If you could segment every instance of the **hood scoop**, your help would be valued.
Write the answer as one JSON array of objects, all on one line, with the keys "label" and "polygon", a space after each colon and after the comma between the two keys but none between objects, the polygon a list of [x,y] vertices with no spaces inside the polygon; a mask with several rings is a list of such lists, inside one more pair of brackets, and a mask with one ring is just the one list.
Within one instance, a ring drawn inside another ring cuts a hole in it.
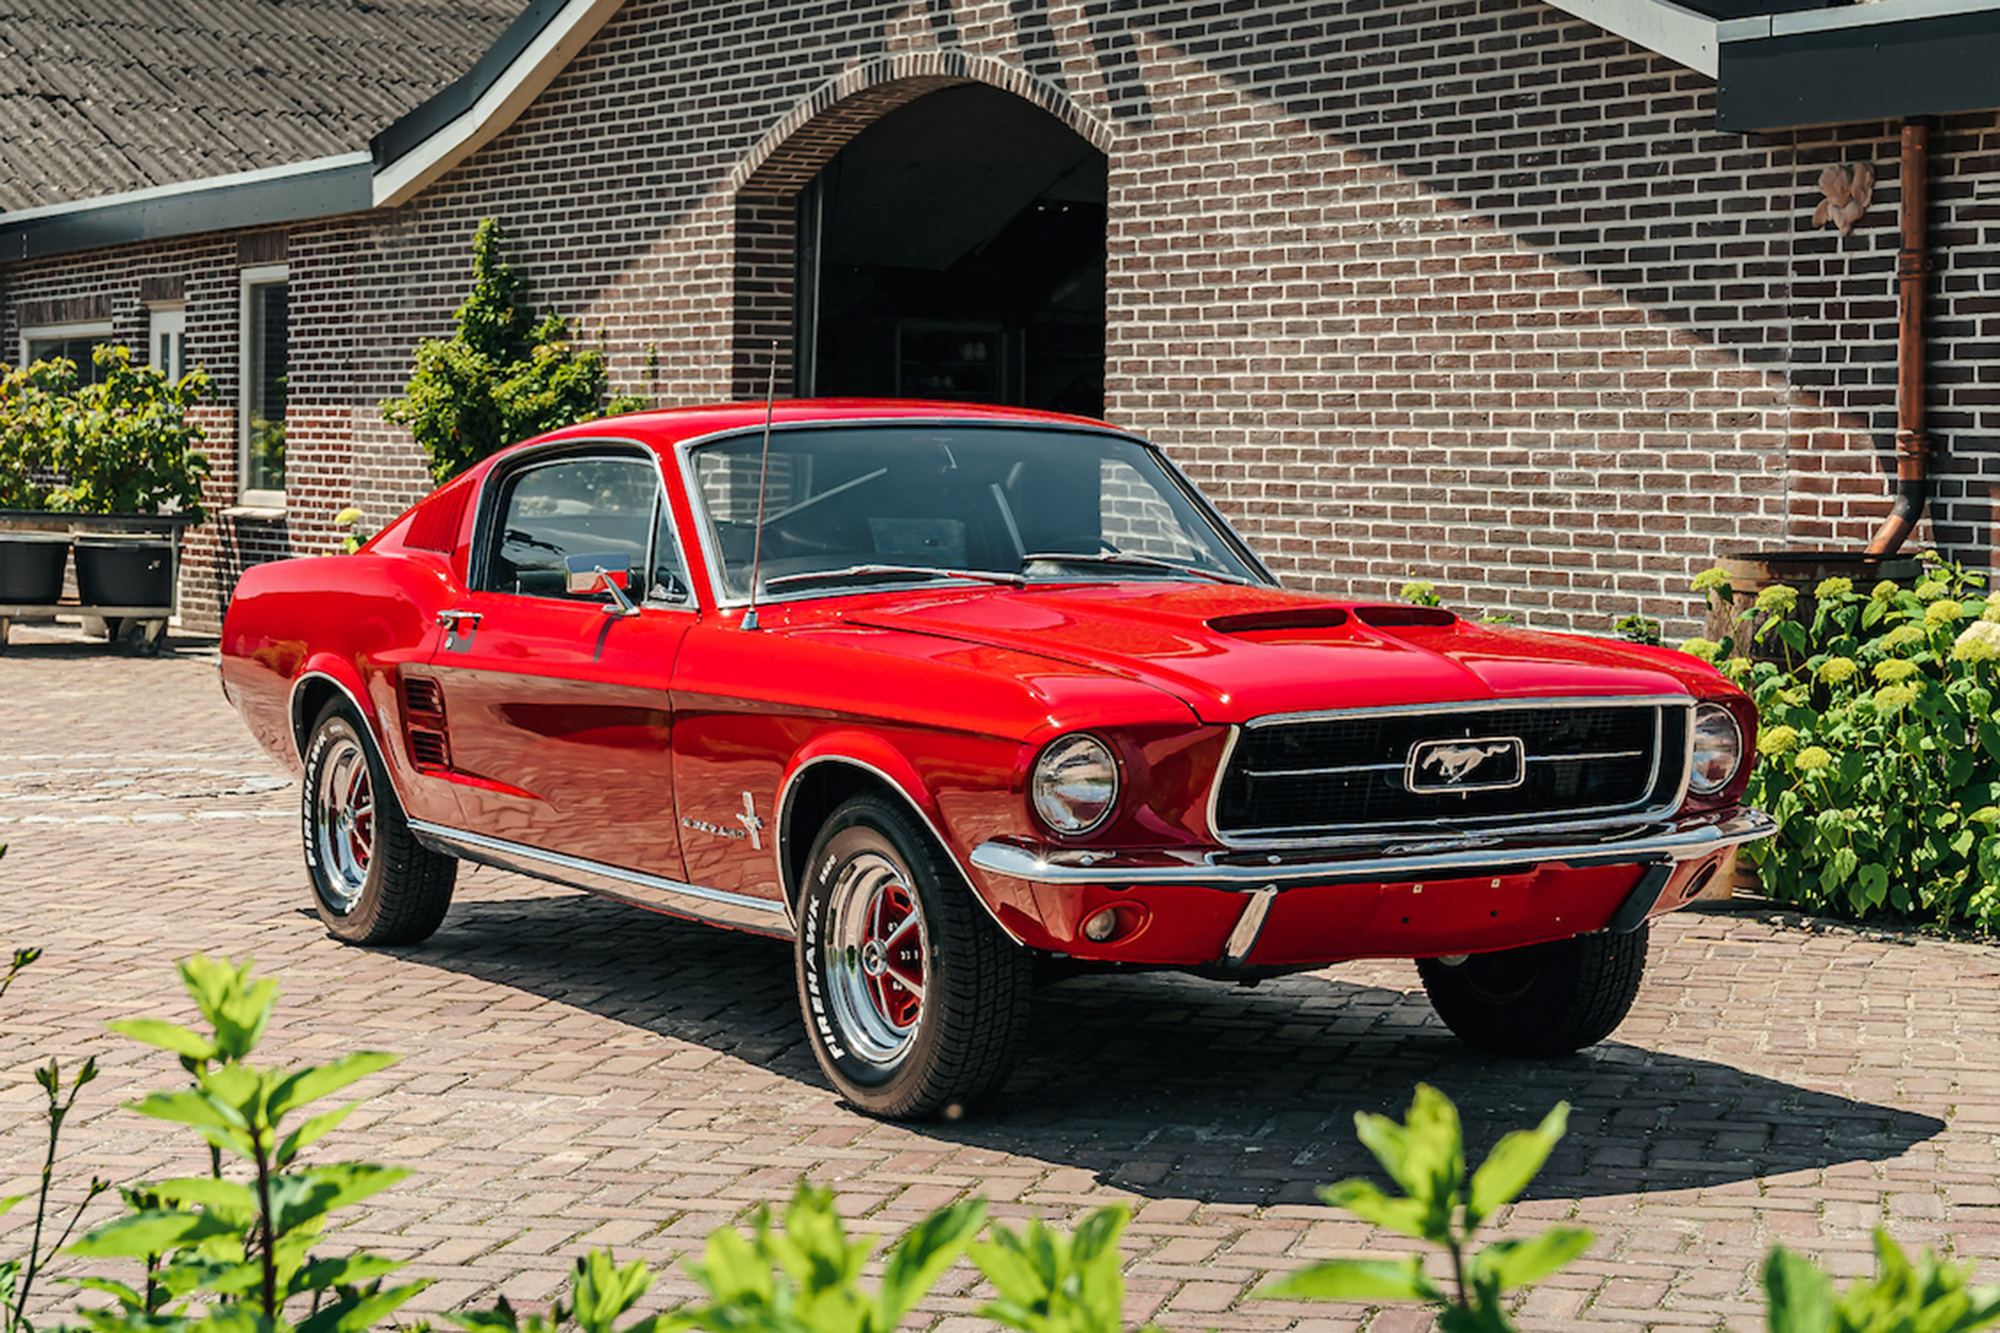
[{"label": "hood scoop", "polygon": [[1364,604],[1352,608],[1355,619],[1372,628],[1389,629],[1420,627],[1447,627],[1457,624],[1459,619],[1454,613],[1436,608],[1405,604]]},{"label": "hood scoop", "polygon": [[1205,622],[1209,628],[1219,633],[1240,636],[1279,634],[1289,631],[1324,630],[1345,625],[1350,619],[1347,609],[1336,606],[1306,606],[1281,608],[1212,617]]}]

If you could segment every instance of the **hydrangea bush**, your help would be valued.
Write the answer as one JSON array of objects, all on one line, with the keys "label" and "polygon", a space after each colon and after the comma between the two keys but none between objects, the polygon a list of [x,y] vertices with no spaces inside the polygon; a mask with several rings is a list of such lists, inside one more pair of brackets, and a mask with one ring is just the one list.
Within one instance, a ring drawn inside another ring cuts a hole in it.
[{"label": "hydrangea bush", "polygon": [[[1748,796],[1780,822],[1778,837],[1747,848],[1768,894],[1819,911],[1858,918],[1890,913],[1991,930],[2000,922],[2000,728],[1992,713],[2000,660],[2000,600],[1988,600],[1984,577],[1927,554],[1924,576],[1912,589],[1885,580],[1863,594],[1846,578],[1825,579],[1802,608],[1797,588],[1770,585],[1736,619],[1734,636],[1721,642],[1690,639],[1682,649],[1716,663],[1752,692],[1760,713],[1759,759]],[[1730,605],[1734,594],[1723,569],[1699,575],[1693,587]]]}]

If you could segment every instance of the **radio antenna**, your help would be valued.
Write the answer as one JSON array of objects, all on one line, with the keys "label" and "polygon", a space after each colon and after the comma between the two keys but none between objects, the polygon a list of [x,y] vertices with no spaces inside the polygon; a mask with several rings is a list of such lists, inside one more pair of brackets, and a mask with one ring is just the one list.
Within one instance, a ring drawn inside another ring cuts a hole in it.
[{"label": "radio antenna", "polygon": [[750,603],[741,622],[741,629],[758,630],[757,598],[761,561],[761,548],[764,525],[777,363],[777,344],[774,338],[770,346],[770,362],[767,382],[766,413],[761,452],[759,485],[753,548],[753,561],[750,578]]}]

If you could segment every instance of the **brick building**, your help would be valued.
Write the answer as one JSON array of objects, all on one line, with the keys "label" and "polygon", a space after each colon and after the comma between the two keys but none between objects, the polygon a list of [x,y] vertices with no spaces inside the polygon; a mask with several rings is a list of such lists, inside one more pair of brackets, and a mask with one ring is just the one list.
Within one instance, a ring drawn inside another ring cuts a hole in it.
[{"label": "brick building", "polygon": [[[1596,632],[1636,609],[1690,630],[1688,580],[1726,548],[1864,545],[1888,511],[1895,471],[1899,134],[1906,119],[1929,117],[1928,407],[1933,497],[1918,540],[1989,564],[2000,401],[2000,82],[2000,11],[1991,0],[1898,0],[1825,8],[1749,0],[1522,0],[1173,3],[1155,0],[956,0],[798,5],[661,0],[390,0],[364,7],[230,0],[208,34],[142,30],[115,10],[11,38],[13,60],[42,71],[33,42],[59,44],[64,86],[0,91],[0,117],[56,124],[1,146],[0,345],[21,356],[109,338],[210,371],[220,391],[208,418],[216,518],[192,534],[182,604],[190,625],[213,625],[245,563],[334,547],[333,513],[352,502],[377,526],[427,489],[422,455],[377,409],[406,382],[415,341],[448,333],[480,218],[500,218],[537,303],[570,316],[611,358],[614,385],[664,404],[762,394],[774,348],[778,392],[965,396],[1100,413],[1163,443],[1292,585],[1378,597],[1412,575],[1436,579],[1455,606]],[[1813,222],[1828,166],[1873,170],[1873,197],[1846,234]],[[199,65],[237,114],[202,114],[182,75]]]}]

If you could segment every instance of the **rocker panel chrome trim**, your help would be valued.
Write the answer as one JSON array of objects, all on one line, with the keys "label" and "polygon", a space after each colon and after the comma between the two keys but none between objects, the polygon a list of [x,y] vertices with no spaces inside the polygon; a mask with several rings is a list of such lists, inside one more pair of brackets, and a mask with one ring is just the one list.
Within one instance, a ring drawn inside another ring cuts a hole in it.
[{"label": "rocker panel chrome trim", "polygon": [[651,910],[779,938],[791,938],[795,929],[785,903],[683,883],[597,862],[420,821],[410,821],[411,831],[431,850],[569,886]]}]

